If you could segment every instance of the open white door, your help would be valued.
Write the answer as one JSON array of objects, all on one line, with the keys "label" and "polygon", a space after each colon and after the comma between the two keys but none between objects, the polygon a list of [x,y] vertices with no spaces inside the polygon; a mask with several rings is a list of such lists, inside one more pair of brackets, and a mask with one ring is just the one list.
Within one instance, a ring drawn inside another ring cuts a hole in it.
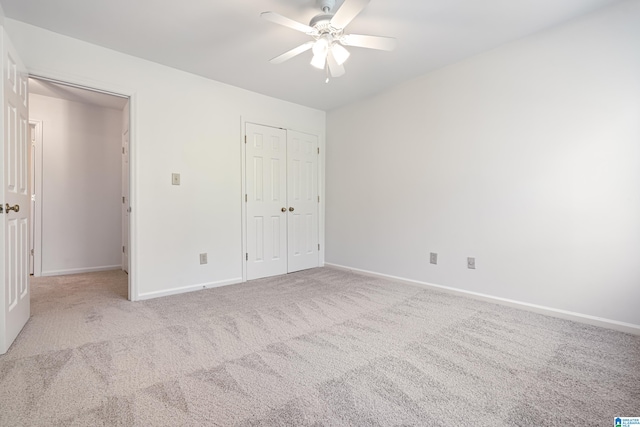
[{"label": "open white door", "polygon": [[3,99],[2,115],[3,141],[2,163],[3,171],[1,180],[0,201],[2,205],[2,231],[0,235],[0,257],[2,289],[0,299],[2,303],[0,309],[0,354],[5,353],[29,319],[30,313],[29,269],[29,212],[30,200],[28,180],[29,147],[28,90],[28,76],[25,68],[19,59],[3,29],[2,36]]}]

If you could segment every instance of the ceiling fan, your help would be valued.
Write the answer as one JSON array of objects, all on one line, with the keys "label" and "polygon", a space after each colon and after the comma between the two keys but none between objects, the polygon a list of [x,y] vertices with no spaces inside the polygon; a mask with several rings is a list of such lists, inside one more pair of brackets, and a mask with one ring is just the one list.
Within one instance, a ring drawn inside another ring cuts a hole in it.
[{"label": "ceiling fan", "polygon": [[311,19],[308,26],[274,12],[263,12],[260,16],[270,21],[304,33],[314,38],[313,39],[270,60],[274,64],[279,64],[311,49],[314,54],[310,64],[319,69],[325,69],[327,76],[326,83],[330,77],[339,77],[345,73],[344,63],[350,55],[349,51],[343,46],[348,46],[390,51],[396,48],[396,38],[354,34],[344,34],[344,29],[368,4],[371,0],[346,0],[334,13],[335,0],[319,0],[322,12]]}]

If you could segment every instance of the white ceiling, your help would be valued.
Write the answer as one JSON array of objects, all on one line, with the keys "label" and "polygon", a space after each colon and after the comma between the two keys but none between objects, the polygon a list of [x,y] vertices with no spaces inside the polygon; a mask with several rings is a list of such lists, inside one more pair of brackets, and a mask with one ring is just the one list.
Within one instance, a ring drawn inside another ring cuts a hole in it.
[{"label": "white ceiling", "polygon": [[246,89],[322,110],[329,110],[376,93],[401,82],[611,4],[621,0],[374,0],[347,28],[347,33],[391,36],[398,39],[398,47],[393,53],[359,48],[348,48],[353,53],[345,65],[347,73],[325,85],[323,72],[309,66],[311,51],[282,64],[272,65],[268,60],[309,40],[309,36],[261,19],[259,15],[264,11],[273,11],[306,24],[319,10],[315,0],[183,0],[179,2],[162,0],[0,0],[6,16],[56,32]]}]

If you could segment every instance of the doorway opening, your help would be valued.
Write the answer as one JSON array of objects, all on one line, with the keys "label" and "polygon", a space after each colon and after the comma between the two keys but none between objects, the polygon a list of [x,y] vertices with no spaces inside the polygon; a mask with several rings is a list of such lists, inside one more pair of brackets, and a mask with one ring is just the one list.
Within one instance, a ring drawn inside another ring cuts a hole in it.
[{"label": "doorway opening", "polygon": [[[30,168],[29,172],[31,201],[30,220],[31,231],[29,269],[33,276],[57,276],[120,269],[128,273],[130,267],[129,256],[130,171],[129,154],[130,101],[129,97],[30,76],[29,83]],[[127,296],[132,299],[130,282]]]}]

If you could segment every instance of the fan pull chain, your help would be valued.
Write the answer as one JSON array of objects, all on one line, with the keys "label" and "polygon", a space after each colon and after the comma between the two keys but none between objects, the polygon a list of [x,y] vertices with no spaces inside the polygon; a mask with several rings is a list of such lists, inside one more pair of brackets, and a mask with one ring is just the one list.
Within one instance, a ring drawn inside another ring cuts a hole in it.
[{"label": "fan pull chain", "polygon": [[330,79],[330,74],[328,64],[326,64],[325,67],[326,74],[326,78],[325,83],[329,83]]}]

